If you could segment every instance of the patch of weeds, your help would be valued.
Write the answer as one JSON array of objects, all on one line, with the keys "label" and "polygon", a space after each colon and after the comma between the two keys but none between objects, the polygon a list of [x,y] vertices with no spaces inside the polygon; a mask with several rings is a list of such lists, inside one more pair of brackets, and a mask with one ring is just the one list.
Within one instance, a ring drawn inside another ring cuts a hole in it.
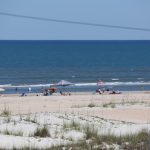
[{"label": "patch of weeds", "polygon": [[15,127],[16,123],[17,124],[15,120],[13,122]]},{"label": "patch of weeds", "polygon": [[22,115],[20,113],[19,116],[20,121],[22,121]]},{"label": "patch of weeds", "polygon": [[[88,126],[84,128],[86,130],[84,130],[87,135],[86,139],[81,141],[75,142],[75,143],[73,142],[66,144],[59,145],[50,147],[51,148],[47,148],[44,150],[70,150],[89,150],[112,149],[112,150],[116,148],[115,147],[114,144],[118,146],[120,148],[118,149],[135,150],[149,150],[149,140],[150,136],[148,132],[149,131],[143,130],[136,134],[125,135],[121,136],[122,135],[118,136],[112,134],[108,134],[104,135],[97,134],[97,130],[93,127],[88,125]],[[25,148],[20,149],[18,150],[36,150],[33,148],[28,148],[27,146],[27,149]],[[17,150],[17,147],[16,149],[13,150]],[[72,139],[69,140],[72,141]],[[94,134],[93,132],[94,130]],[[36,149],[38,150],[38,148]]]},{"label": "patch of weeds", "polygon": [[50,134],[47,126],[45,125],[41,128],[37,128],[36,133],[35,131],[34,136],[45,137],[50,137]]},{"label": "patch of weeds", "polygon": [[88,107],[92,108],[96,106],[94,103],[90,103],[89,105],[88,103]]},{"label": "patch of weeds", "polygon": [[95,129],[94,125],[93,127],[89,125],[85,126],[83,129],[84,134],[85,132],[86,138],[87,140],[93,138],[91,139],[96,139],[98,136],[98,131],[99,130]]},{"label": "patch of weeds", "polygon": [[9,116],[8,115],[5,119],[5,123],[9,123],[11,121],[11,117]]},{"label": "patch of weeds", "polygon": [[3,133],[3,134],[7,135],[11,135],[11,134],[7,129],[1,133]]},{"label": "patch of weeds", "polygon": [[36,114],[33,119],[30,121],[33,123],[38,123],[37,120]]},{"label": "patch of weeds", "polygon": [[26,117],[26,119],[24,119],[25,121],[30,122],[31,120],[31,114],[29,113]]},{"label": "patch of weeds", "polygon": [[108,107],[108,103],[107,105],[106,103],[102,105],[102,107],[107,108]]},{"label": "patch of weeds", "polygon": [[54,133],[55,136],[54,137],[56,138],[59,132],[58,131],[58,127],[56,125],[56,129]]},{"label": "patch of weeds", "polygon": [[116,104],[111,102],[110,103],[106,103],[101,106],[107,108],[109,107],[114,108],[116,107]]},{"label": "patch of weeds", "polygon": [[11,111],[10,113],[9,109],[5,108],[4,109],[1,114],[1,115],[6,116],[10,116],[11,115]]},{"label": "patch of weeds", "polygon": [[63,126],[64,129],[69,129],[80,130],[81,126],[77,121],[76,123],[73,119],[70,123],[64,123]]},{"label": "patch of weeds", "polygon": [[13,147],[13,150],[37,150],[39,149],[29,147],[27,146],[20,148]]},{"label": "patch of weeds", "polygon": [[7,129],[2,132],[2,133],[6,135],[21,136],[23,136],[23,132],[21,131],[15,132],[17,133],[12,132]]}]

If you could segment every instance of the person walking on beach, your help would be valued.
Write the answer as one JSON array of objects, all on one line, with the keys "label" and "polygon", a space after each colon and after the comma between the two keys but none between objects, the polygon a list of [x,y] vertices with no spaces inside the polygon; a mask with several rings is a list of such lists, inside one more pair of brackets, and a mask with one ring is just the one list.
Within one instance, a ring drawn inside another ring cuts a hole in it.
[{"label": "person walking on beach", "polygon": [[30,92],[33,90],[29,87],[28,90]]}]

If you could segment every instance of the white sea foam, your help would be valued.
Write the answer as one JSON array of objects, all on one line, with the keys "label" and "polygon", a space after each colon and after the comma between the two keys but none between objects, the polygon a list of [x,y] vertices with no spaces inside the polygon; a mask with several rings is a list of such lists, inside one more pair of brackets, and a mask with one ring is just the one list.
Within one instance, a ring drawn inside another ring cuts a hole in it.
[{"label": "white sea foam", "polygon": [[34,88],[39,87],[49,87],[55,84],[36,84],[34,85],[11,85],[6,87],[11,88],[23,88],[36,87]]},{"label": "white sea foam", "polygon": [[145,78],[136,78],[139,80],[143,80]]},{"label": "white sea foam", "polygon": [[10,84],[3,84],[5,85],[0,85],[1,88],[8,87],[12,85]]},{"label": "white sea foam", "polygon": [[[106,82],[102,85],[105,86],[127,86],[142,85],[140,86],[145,85],[150,85],[150,81],[146,82],[142,81],[139,81],[135,82]],[[14,85],[1,86],[0,84],[0,87],[11,88],[28,88],[30,87],[35,88],[39,88],[46,87],[55,86],[55,84],[36,84],[32,85],[17,85],[16,86]],[[77,87],[84,86],[97,86],[97,83],[76,83],[70,86],[74,86]]]},{"label": "white sea foam", "polygon": [[[129,86],[127,85],[131,86],[134,85],[132,86],[137,85],[150,85],[150,82],[147,82],[141,81],[139,82],[106,82],[102,85],[106,86],[105,85],[107,86],[108,85],[118,86],[116,85],[126,85]],[[96,83],[77,83],[79,84],[75,84],[75,86],[95,86],[98,84]]]},{"label": "white sea foam", "polygon": [[115,81],[119,80],[119,78],[113,78],[110,80]]}]

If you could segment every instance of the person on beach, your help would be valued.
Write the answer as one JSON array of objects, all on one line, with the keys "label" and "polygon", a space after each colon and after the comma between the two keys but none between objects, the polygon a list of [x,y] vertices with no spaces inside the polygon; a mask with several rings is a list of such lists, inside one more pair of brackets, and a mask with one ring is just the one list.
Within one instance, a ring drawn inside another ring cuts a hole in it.
[{"label": "person on beach", "polygon": [[33,90],[29,87],[28,90],[30,92]]},{"label": "person on beach", "polygon": [[43,92],[44,96],[48,96],[49,92],[48,94],[48,89],[45,89],[44,94]]},{"label": "person on beach", "polygon": [[17,86],[15,89],[16,93],[18,90]]},{"label": "person on beach", "polygon": [[102,92],[100,88],[96,90],[96,93],[102,94]]}]

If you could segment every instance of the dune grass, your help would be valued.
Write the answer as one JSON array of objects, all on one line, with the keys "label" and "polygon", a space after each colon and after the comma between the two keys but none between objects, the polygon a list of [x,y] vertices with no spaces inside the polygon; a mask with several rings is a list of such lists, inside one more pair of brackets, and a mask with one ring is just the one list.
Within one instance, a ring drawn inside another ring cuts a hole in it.
[{"label": "dune grass", "polygon": [[41,128],[38,127],[34,134],[35,138],[36,136],[41,137],[50,137],[50,134],[47,126],[45,125]]}]

